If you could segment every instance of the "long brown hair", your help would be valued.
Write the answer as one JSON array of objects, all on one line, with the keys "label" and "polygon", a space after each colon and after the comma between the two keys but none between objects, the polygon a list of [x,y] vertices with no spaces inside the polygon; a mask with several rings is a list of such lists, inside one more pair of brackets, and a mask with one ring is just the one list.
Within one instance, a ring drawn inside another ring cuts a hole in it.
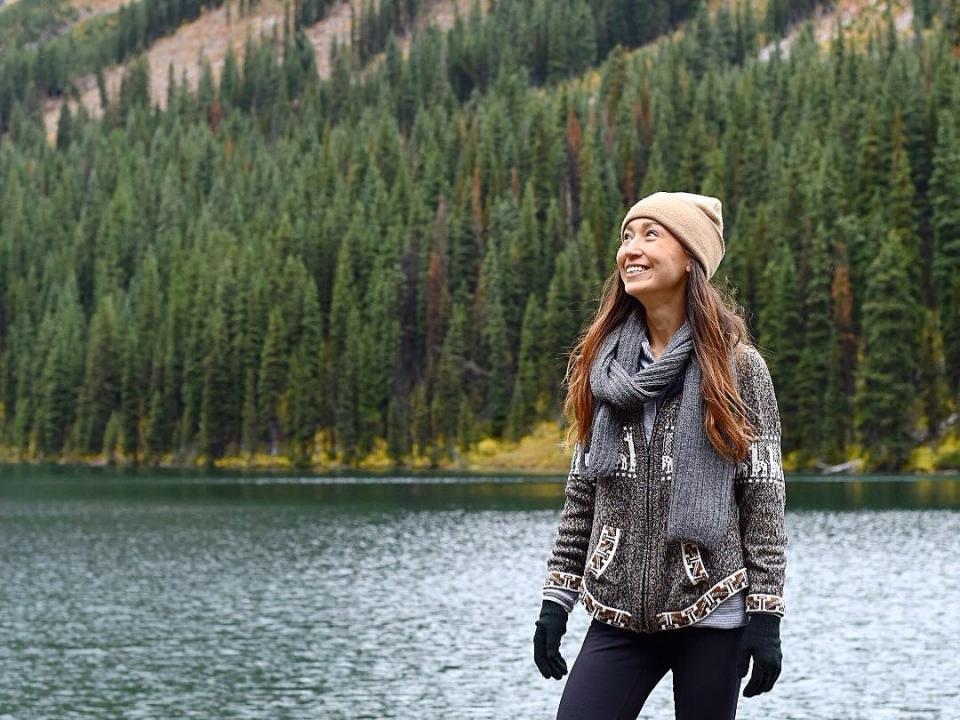
[{"label": "long brown hair", "polygon": [[[703,395],[705,399],[705,432],[718,453],[732,462],[739,462],[747,455],[750,443],[758,439],[728,364],[738,343],[752,345],[742,309],[729,295],[722,294],[709,280],[700,262],[691,256],[692,260],[686,295],[686,317],[690,320],[696,357],[701,367]],[[571,423],[566,435],[567,444],[578,441],[587,446],[589,439],[594,400],[589,383],[590,368],[606,335],[639,307],[640,317],[646,322],[646,310],[637,299],[626,293],[617,267],[603,284],[599,306],[592,322],[583,332],[570,354],[563,383],[568,389],[563,405],[563,414]]]}]

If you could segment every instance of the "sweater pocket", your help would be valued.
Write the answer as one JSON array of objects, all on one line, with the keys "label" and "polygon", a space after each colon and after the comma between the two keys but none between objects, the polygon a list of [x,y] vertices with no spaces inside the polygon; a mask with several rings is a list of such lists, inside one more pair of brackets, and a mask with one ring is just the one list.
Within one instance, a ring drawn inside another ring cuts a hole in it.
[{"label": "sweater pocket", "polygon": [[702,582],[706,581],[709,577],[701,552],[701,548],[695,542],[681,541],[681,555],[685,576],[685,580],[689,586],[695,586]]},{"label": "sweater pocket", "polygon": [[600,578],[610,565],[618,549],[622,534],[622,529],[608,524],[603,524],[595,547],[587,563],[587,571],[593,578]]}]

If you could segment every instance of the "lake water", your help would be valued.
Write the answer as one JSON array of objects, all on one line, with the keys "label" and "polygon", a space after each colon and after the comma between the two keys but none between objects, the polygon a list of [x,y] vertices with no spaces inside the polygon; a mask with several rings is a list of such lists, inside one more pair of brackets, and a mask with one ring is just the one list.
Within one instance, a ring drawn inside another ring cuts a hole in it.
[{"label": "lake water", "polygon": [[[133,475],[92,469],[0,467],[0,720],[107,718],[554,718],[564,681],[544,680],[532,660],[532,638],[540,604],[540,587],[562,504],[563,478],[305,478],[177,473]],[[739,699],[738,719],[960,719],[956,650],[960,629],[960,479],[884,478],[828,481],[789,477],[788,482],[786,616],[782,623],[783,671],[771,693]],[[669,672],[650,696],[641,718],[673,718],[672,681]],[[572,614],[561,650],[571,667],[589,622],[582,605]]]}]

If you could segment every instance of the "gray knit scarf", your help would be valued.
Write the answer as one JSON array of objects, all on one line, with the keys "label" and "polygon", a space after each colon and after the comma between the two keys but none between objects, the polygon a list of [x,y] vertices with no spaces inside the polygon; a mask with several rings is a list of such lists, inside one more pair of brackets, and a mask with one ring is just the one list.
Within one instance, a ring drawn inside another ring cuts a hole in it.
[{"label": "gray knit scarf", "polygon": [[[589,449],[581,447],[580,466],[584,477],[599,478],[611,474],[618,466],[623,428],[631,414],[642,413],[645,401],[663,396],[683,370],[683,392],[673,439],[673,477],[667,529],[667,540],[687,540],[709,549],[717,547],[727,531],[736,465],[717,453],[704,430],[705,405],[701,390],[701,370],[694,351],[692,328],[686,319],[671,339],[661,356],[644,368],[640,368],[640,356],[647,329],[638,309],[604,338],[590,372],[590,385],[595,398]],[[737,378],[735,364],[731,362],[732,377]],[[590,456],[588,466],[585,455],[588,451]]]}]

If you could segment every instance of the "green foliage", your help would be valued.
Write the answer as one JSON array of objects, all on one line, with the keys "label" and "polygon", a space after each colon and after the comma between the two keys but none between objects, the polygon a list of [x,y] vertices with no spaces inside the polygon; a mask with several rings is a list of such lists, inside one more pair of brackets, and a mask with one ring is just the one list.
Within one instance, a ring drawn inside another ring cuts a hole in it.
[{"label": "green foliage", "polygon": [[[103,120],[64,109],[58,118],[56,148],[46,146],[39,102],[71,73],[36,69],[27,48],[0,57],[0,308],[0,434],[5,444],[40,454],[115,452],[127,458],[217,461],[230,453],[284,455],[297,465],[337,459],[348,464],[382,451],[396,464],[456,458],[488,434],[515,441],[558,415],[568,354],[595,310],[601,284],[612,270],[623,209],[649,191],[684,189],[723,198],[727,253],[716,280],[731,283],[771,368],[783,417],[784,446],[804,463],[840,459],[856,443],[878,468],[900,468],[920,438],[935,439],[960,390],[960,196],[956,117],[960,117],[959,65],[936,8],[929,32],[914,44],[879,41],[864,53],[836,40],[825,53],[803,32],[788,57],[755,58],[771,38],[758,28],[784,29],[812,5],[772,4],[762,19],[747,5],[709,15],[704,4],[577,0],[494,3],[487,17],[474,8],[445,35],[432,28],[416,34],[405,59],[397,41],[420,9],[417,1],[377,3],[355,22],[355,45],[333,49],[331,78],[320,81],[303,29],[325,10],[320,2],[294,4],[282,37],[251,38],[239,56],[229,52],[219,78],[203,65],[196,95],[171,82],[164,111],[154,108],[145,57],[130,61],[117,98],[105,98]],[[123,15],[124,58],[144,47],[173,16],[144,14],[133,4]],[[627,49],[691,17],[680,38],[635,53]],[[362,64],[383,51],[383,63]],[[201,12],[190,2],[176,12]]]},{"label": "green foliage", "polygon": [[901,236],[892,228],[881,242],[876,255],[869,267],[863,309],[862,362],[859,368],[859,386],[857,430],[861,445],[869,451],[872,464],[876,469],[892,471],[905,465],[915,441],[913,434],[917,410],[914,376],[917,369],[918,352],[917,346],[920,315],[909,280],[910,270],[902,263],[906,253]]},{"label": "green foliage", "polygon": [[77,10],[65,0],[19,0],[11,4],[7,3],[0,13],[0,49],[22,47],[57,35],[77,17]]}]

